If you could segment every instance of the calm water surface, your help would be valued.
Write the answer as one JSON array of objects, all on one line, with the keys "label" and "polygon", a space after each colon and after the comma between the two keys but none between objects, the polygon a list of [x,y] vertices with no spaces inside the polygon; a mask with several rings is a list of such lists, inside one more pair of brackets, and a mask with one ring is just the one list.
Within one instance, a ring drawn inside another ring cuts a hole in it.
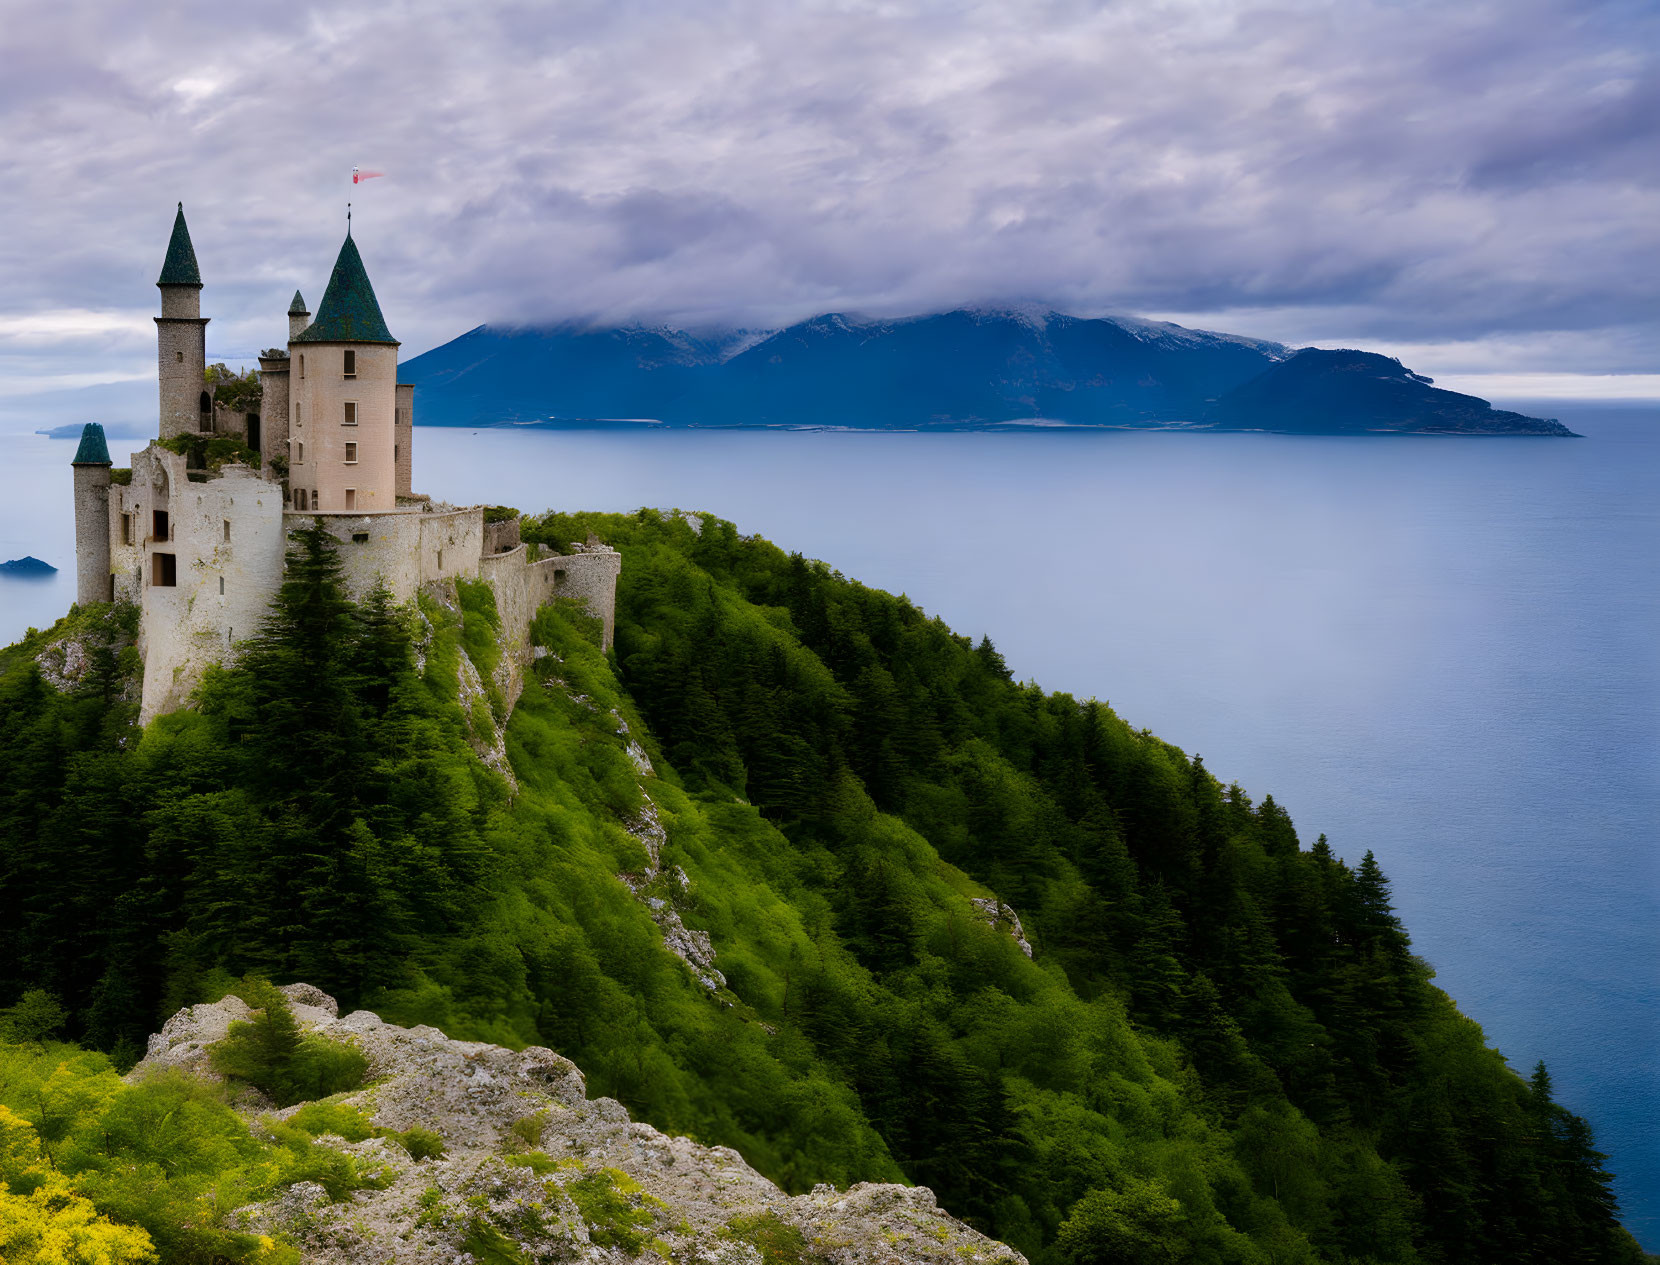
[{"label": "calm water surface", "polygon": [[[1582,441],[1104,434],[896,435],[421,430],[416,449],[417,487],[453,501],[629,511],[643,505],[709,510],[875,586],[905,593],[967,635],[990,634],[1018,676],[1110,703],[1128,720],[1204,757],[1214,774],[1284,803],[1306,842],[1322,831],[1350,861],[1375,850],[1416,943],[1447,989],[1521,1071],[1544,1057],[1564,1103],[1589,1117],[1614,1168],[1627,1222],[1651,1250],[1660,1248],[1660,712],[1660,411],[1563,409],[1549,410],[1589,437]],[[0,584],[0,641],[57,618],[73,598],[70,442],[6,436],[13,494],[0,503],[0,559],[31,552],[65,569],[54,582]]]}]

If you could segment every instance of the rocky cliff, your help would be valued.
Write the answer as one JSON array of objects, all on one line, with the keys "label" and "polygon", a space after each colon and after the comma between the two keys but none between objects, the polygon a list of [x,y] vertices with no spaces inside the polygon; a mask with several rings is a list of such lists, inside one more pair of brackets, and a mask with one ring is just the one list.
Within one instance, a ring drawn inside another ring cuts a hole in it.
[{"label": "rocky cliff", "polygon": [[[991,1262],[1026,1265],[1019,1252],[983,1236],[940,1210],[927,1188],[861,1183],[845,1191],[823,1186],[791,1198],[728,1148],[704,1146],[633,1121],[614,1099],[586,1097],[583,1074],[573,1063],[544,1048],[511,1049],[449,1039],[433,1027],[393,1027],[365,1010],[341,1016],[333,999],[307,984],[282,989],[304,1030],[355,1047],[369,1062],[365,1088],[329,1100],[365,1115],[379,1133],[423,1129],[439,1135],[444,1152],[418,1159],[384,1135],[353,1141],[325,1133],[317,1141],[348,1156],[376,1185],[333,1203],[323,1185],[299,1181],[274,1199],[244,1207],[235,1215],[250,1232],[288,1238],[308,1262],[458,1265],[467,1262],[608,1261],[655,1256],[702,1265],[874,1265],[879,1262]],[[211,1079],[210,1048],[253,1011],[232,996],[180,1011],[155,1035],[130,1080],[172,1067]],[[257,1133],[306,1109],[306,1103],[279,1111],[246,1086],[235,1089],[235,1106]]]}]

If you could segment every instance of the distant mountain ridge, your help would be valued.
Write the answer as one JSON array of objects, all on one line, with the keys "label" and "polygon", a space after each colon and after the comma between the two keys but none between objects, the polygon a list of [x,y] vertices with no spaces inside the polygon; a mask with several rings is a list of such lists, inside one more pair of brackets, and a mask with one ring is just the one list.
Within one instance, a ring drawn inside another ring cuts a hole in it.
[{"label": "distant mountain ridge", "polygon": [[589,425],[647,421],[674,426],[950,430],[1043,426],[1257,430],[1291,433],[1572,434],[1558,422],[1493,410],[1484,400],[1438,389],[1391,358],[1360,351],[1297,350],[1275,342],[1129,317],[1084,318],[1037,310],[968,308],[914,317],[877,321],[830,312],[770,333],[744,330],[693,332],[666,327],[563,324],[541,328],[477,328],[404,364],[399,376],[421,388],[417,416],[428,425]]}]

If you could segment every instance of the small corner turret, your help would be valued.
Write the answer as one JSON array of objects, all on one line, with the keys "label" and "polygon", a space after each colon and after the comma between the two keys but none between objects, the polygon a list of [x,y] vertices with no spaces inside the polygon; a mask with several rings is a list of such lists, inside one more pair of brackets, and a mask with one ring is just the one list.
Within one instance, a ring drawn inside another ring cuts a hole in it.
[{"label": "small corner turret", "polygon": [[77,568],[77,602],[82,604],[112,600],[113,586],[110,563],[111,555],[109,501],[112,465],[103,428],[98,422],[84,425],[78,448],[72,462],[73,470]]},{"label": "small corner turret", "polygon": [[76,466],[87,465],[112,466],[103,427],[97,423],[88,423],[84,425],[78,448],[71,464]]},{"label": "small corner turret", "polygon": [[296,289],[288,311],[289,331],[289,341],[292,342],[300,337],[310,323],[310,313],[300,291]]}]

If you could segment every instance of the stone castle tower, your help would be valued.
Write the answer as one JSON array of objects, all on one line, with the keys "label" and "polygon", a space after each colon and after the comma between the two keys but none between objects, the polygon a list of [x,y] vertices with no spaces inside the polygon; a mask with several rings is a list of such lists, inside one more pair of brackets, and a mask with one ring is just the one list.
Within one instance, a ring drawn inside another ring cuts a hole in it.
[{"label": "stone castle tower", "polygon": [[126,601],[140,606],[139,651],[144,663],[142,720],[185,704],[206,666],[235,658],[237,642],[256,632],[282,580],[289,531],[320,523],[336,538],[347,586],[360,598],[379,585],[406,603],[425,587],[478,579],[493,587],[507,647],[507,693],[517,697],[518,665],[530,657],[527,629],[538,607],[555,596],[576,597],[600,617],[609,646],[620,555],[604,546],[580,547],[569,555],[536,556],[520,541],[518,520],[485,524],[484,506],[452,507],[412,491],[414,387],[398,383],[398,342],[390,332],[349,229],[314,319],[297,289],[287,309],[287,345],[260,353],[258,392],[241,383],[221,399],[219,384],[208,382],[200,269],[180,203],[158,283],[162,295],[158,331],[158,437],[121,469],[113,467],[101,425],[87,424],[73,462],[79,603]]},{"label": "stone castle tower", "polygon": [[[289,464],[293,506],[296,510],[373,512],[394,509],[397,495],[397,458],[394,451],[398,343],[389,332],[355,244],[348,231],[314,321],[291,337],[289,353],[290,431],[293,452]],[[290,306],[290,329],[303,315]]]},{"label": "stone castle tower", "polygon": [[180,202],[162,270],[156,284],[161,292],[161,315],[155,318],[158,331],[158,374],[160,401],[160,438],[212,430],[212,396],[204,388],[206,319],[199,314],[202,279]]}]

